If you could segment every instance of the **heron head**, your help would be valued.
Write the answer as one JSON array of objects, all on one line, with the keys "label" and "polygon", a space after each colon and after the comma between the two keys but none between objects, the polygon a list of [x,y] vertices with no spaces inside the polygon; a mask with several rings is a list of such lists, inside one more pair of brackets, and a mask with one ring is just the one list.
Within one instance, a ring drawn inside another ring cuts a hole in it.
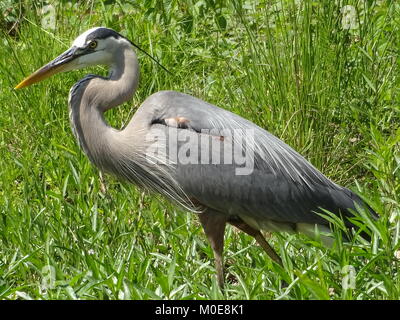
[{"label": "heron head", "polygon": [[39,69],[19,83],[15,88],[16,89],[22,88],[41,81],[57,73],[80,69],[88,66],[99,65],[110,65],[115,57],[116,51],[121,50],[128,46],[132,46],[132,43],[120,34],[110,29],[102,27],[96,27],[98,28],[93,28],[83,33],[74,40],[70,48],[56,58]]}]

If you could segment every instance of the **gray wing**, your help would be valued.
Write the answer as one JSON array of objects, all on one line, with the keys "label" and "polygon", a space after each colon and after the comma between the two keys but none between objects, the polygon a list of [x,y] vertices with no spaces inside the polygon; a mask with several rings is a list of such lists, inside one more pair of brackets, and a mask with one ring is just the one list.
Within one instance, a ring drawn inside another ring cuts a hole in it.
[{"label": "gray wing", "polygon": [[[152,95],[143,104],[133,118],[132,123],[147,123],[150,130],[164,130],[169,138],[173,129],[178,136],[183,134],[186,138],[174,141],[172,148],[178,152],[184,147],[187,155],[192,154],[183,164],[180,160],[174,162],[175,167],[174,176],[177,182],[189,198],[193,199],[205,206],[232,215],[246,215],[253,218],[269,219],[281,222],[327,223],[314,212],[323,208],[337,214],[350,215],[348,208],[355,209],[354,202],[362,203],[361,199],[347,189],[339,186],[332,182],[289,146],[276,137],[253,123],[225,110],[188,95],[172,91],[163,91]],[[234,158],[230,164],[222,161],[225,146],[230,144],[233,157],[248,154],[249,163],[237,163]],[[210,147],[204,154],[208,154],[209,161],[202,161],[202,149],[204,140]],[[242,170],[250,163],[250,171]],[[212,162],[218,155],[220,162]],[[213,143],[220,146],[216,148],[211,147]],[[238,174],[238,169],[247,174]],[[167,154],[171,150],[169,143]]]}]

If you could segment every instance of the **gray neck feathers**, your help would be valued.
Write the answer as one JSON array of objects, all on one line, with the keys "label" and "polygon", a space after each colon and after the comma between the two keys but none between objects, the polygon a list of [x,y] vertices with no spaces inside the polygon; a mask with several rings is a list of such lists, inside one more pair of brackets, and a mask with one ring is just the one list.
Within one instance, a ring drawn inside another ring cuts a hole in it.
[{"label": "gray neck feathers", "polygon": [[152,115],[145,112],[136,118],[123,130],[117,130],[109,126],[104,119],[103,113],[109,109],[131,99],[138,84],[139,74],[138,58],[131,48],[126,47],[116,53],[114,61],[110,68],[110,75],[106,78],[94,75],[87,76],[78,82],[71,88],[69,100],[70,110],[70,118],[73,131],[81,147],[92,162],[103,171],[119,176],[143,188],[162,194],[170,199],[191,210],[195,210],[193,205],[181,188],[173,176],[173,168],[155,163],[150,164],[146,158],[146,129]]},{"label": "gray neck feathers", "polygon": [[113,168],[112,156],[114,153],[114,149],[118,147],[118,140],[115,139],[119,131],[109,126],[104,118],[103,113],[111,108],[121,104],[130,99],[131,99],[137,87],[139,79],[139,68],[137,56],[133,50],[128,46],[115,52],[115,58],[113,62],[110,66],[110,72],[107,78],[94,75],[89,75],[79,81],[71,88],[69,97],[70,115],[71,124],[73,132],[82,148],[92,162],[101,169],[110,172],[114,171]]}]

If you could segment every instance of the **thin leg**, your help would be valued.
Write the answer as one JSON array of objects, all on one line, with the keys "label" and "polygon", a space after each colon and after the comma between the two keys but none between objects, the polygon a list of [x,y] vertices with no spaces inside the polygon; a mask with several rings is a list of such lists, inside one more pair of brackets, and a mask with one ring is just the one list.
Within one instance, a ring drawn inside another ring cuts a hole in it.
[{"label": "thin leg", "polygon": [[210,243],[214,254],[216,271],[217,273],[217,281],[220,288],[222,289],[224,285],[223,259],[224,232],[227,219],[224,215],[211,211],[206,211],[199,214],[199,218],[204,230],[207,237]]},{"label": "thin leg", "polygon": [[283,266],[281,258],[280,258],[274,250],[268,243],[260,231],[253,228],[244,222],[240,220],[230,220],[228,222],[242,231],[253,237],[254,237],[257,242],[264,250],[272,260],[281,266]]}]

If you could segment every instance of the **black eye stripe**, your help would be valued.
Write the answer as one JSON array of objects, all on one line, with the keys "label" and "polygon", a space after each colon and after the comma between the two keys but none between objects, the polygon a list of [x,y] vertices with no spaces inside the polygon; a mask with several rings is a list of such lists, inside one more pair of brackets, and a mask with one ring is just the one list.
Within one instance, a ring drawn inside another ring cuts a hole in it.
[{"label": "black eye stripe", "polygon": [[[140,47],[125,37],[111,29],[100,27],[102,28],[98,28],[86,36],[86,43],[88,43],[92,40],[98,40],[105,39],[111,37],[115,38],[116,39],[120,39],[120,38],[124,39],[130,43],[139,50],[146,54],[149,57],[158,65],[164,70],[169,73],[171,74],[172,73],[163,66],[152,56]],[[82,54],[86,54],[94,52],[95,50],[87,46],[84,53]],[[97,49],[96,52],[101,51],[106,50],[104,49],[100,49],[102,50]]]},{"label": "black eye stripe", "polygon": [[98,28],[87,36],[86,40],[101,39],[105,39],[109,37],[113,37],[117,39],[123,36],[111,29],[101,27],[99,28]]}]

